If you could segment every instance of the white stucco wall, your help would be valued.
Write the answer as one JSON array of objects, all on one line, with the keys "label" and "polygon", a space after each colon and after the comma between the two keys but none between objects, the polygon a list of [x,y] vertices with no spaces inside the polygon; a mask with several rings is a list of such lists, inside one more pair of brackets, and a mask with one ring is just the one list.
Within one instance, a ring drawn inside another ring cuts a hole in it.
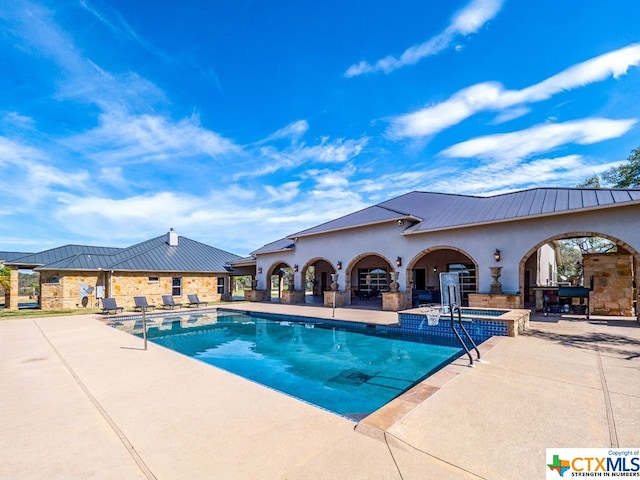
[{"label": "white stucco wall", "polygon": [[[295,275],[296,288],[301,288],[301,277],[304,265],[312,258],[322,257],[335,266],[339,260],[343,265],[340,275],[340,288],[344,289],[344,276],[348,266],[356,257],[369,252],[381,255],[387,259],[392,268],[400,271],[399,282],[401,292],[407,289],[407,269],[424,251],[435,247],[454,248],[466,253],[477,264],[478,292],[485,293],[489,291],[492,280],[489,267],[498,265],[503,267],[501,281],[505,293],[521,292],[520,262],[536,248],[546,243],[549,239],[578,234],[598,234],[621,241],[637,253],[640,249],[640,205],[626,206],[573,213],[437,232],[407,235],[401,234],[409,223],[399,226],[394,222],[299,238],[293,251],[257,255],[257,265],[263,272],[257,276],[259,289],[267,288],[267,276],[272,265],[281,261],[292,265],[299,264],[299,271]],[[497,248],[501,253],[501,261],[496,264],[493,255]],[[396,268],[395,260],[399,255],[402,259],[402,267]]]}]

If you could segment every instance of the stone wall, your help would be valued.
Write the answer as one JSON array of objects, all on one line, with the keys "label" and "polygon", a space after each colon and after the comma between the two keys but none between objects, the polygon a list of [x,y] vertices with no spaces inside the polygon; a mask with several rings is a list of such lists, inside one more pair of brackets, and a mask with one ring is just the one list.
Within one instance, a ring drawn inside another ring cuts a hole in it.
[{"label": "stone wall", "polygon": [[382,292],[382,311],[399,311],[409,309],[411,308],[411,295],[406,292]]},{"label": "stone wall", "polygon": [[305,304],[305,292],[301,290],[286,290],[282,292],[281,303],[286,304]]},{"label": "stone wall", "polygon": [[[95,288],[98,283],[100,275],[98,272],[73,272],[73,274],[68,276],[63,276],[61,272],[49,272],[40,275],[40,303],[41,309],[45,311],[56,310],[67,310],[79,308],[96,308],[98,305]],[[94,287],[94,291],[87,295],[86,305],[83,305],[82,299],[80,295],[80,287],[82,283],[89,287]]]},{"label": "stone wall", "polygon": [[323,291],[324,299],[324,303],[323,303],[325,307],[333,307],[335,302],[335,307],[340,307],[351,304],[350,292],[342,291]]},{"label": "stone wall", "polygon": [[[153,304],[158,307],[162,305],[162,295],[170,295],[172,291],[172,276],[182,277],[182,287],[181,295],[173,297],[176,303],[188,303],[187,294],[197,294],[201,302],[219,301],[222,295],[218,293],[218,276],[225,277],[225,282],[230,280],[226,275],[192,273],[174,274],[151,272],[115,272],[109,279],[109,272],[48,272],[41,276],[41,310],[51,310],[85,308],[80,295],[81,284],[95,288],[87,297],[86,308],[103,307],[96,297],[97,291],[96,286],[104,286],[104,296],[115,298],[117,304],[126,310],[135,308],[134,296],[146,296],[149,304]],[[54,276],[58,279],[58,283],[49,283]]]},{"label": "stone wall", "polygon": [[522,308],[523,302],[522,294],[474,294],[470,293],[468,297],[469,307],[472,308],[517,309]]},{"label": "stone wall", "polygon": [[633,257],[627,253],[610,253],[608,254],[584,254],[583,259],[585,286],[589,286],[589,280],[593,275],[594,285],[593,290],[590,294],[590,309],[592,314],[632,316],[632,305],[634,292],[633,285]]}]

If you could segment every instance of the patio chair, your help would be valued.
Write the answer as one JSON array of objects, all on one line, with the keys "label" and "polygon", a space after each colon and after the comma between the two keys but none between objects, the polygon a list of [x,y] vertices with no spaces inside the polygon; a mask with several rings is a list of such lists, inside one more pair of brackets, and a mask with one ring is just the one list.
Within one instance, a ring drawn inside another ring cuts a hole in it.
[{"label": "patio chair", "polygon": [[172,309],[176,307],[181,307],[183,303],[175,303],[172,295],[162,295],[162,299],[163,303],[162,307],[164,308],[168,308]]},{"label": "patio chair", "polygon": [[365,298],[368,300],[377,299],[379,295],[380,292],[379,291],[377,288],[373,288],[368,294],[367,293]]},{"label": "patio chair", "polygon": [[115,299],[113,298],[103,298],[102,301],[103,306],[102,313],[104,314],[108,314],[113,311],[114,313],[123,312],[123,307],[119,307],[116,303]]},{"label": "patio chair", "polygon": [[156,306],[152,304],[148,304],[147,300],[145,296],[136,296],[138,297],[134,297],[135,306],[135,310],[145,311],[156,308],[154,307]]},{"label": "patio chair", "polygon": [[207,302],[200,301],[197,294],[189,294],[188,297],[189,302],[188,305],[189,307],[194,306],[198,307],[198,306],[202,305],[206,305],[209,303]]}]

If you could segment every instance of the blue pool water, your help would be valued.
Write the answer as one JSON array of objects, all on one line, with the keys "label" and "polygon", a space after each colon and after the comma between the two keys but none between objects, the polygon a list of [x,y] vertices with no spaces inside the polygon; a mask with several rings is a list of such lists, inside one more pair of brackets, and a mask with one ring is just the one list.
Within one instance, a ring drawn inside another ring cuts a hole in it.
[{"label": "blue pool water", "polygon": [[[219,311],[196,315],[174,315],[154,318],[148,328],[148,340],[259,383],[351,419],[358,420],[376,410],[421,380],[444,366],[463,352],[446,339],[420,337],[417,341],[410,341],[393,334],[373,334],[365,330],[353,331],[317,320],[304,323],[285,320],[281,321],[261,317],[255,312],[251,316],[234,312]],[[142,328],[138,320],[136,328]]]}]

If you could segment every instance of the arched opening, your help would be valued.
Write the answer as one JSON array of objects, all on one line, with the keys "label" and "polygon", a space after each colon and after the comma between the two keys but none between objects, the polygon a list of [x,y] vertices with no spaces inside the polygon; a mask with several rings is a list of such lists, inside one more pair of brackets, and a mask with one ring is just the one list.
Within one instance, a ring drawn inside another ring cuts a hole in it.
[{"label": "arched opening", "polygon": [[521,260],[519,266],[519,276],[525,307],[549,313],[561,313],[586,314],[586,302],[582,299],[561,296],[561,288],[567,286],[577,286],[589,288],[589,306],[591,314],[627,316],[638,315],[637,297],[638,293],[637,282],[640,257],[637,251],[623,241],[609,235],[596,232],[566,232],[550,238],[532,247]]},{"label": "arched opening", "polygon": [[345,291],[349,291],[351,295],[351,304],[365,306],[369,308],[382,308],[382,293],[388,291],[391,282],[390,273],[395,271],[390,261],[381,255],[369,252],[359,255],[351,261],[346,271],[345,278]]},{"label": "arched opening", "polygon": [[302,286],[305,292],[305,303],[323,304],[324,300],[324,292],[330,290],[331,280],[331,274],[336,273],[336,269],[330,262],[325,259],[320,257],[310,259],[302,270],[302,274],[301,278]]},{"label": "arched opening", "polygon": [[447,272],[455,272],[459,273],[461,285],[461,299],[463,305],[468,306],[468,297],[470,293],[477,293],[477,264],[465,251],[449,246],[437,246],[425,250],[416,256],[407,266],[407,290],[411,290],[412,304],[415,308],[422,303],[440,303],[441,299],[440,284],[440,273]]},{"label": "arched opening", "polygon": [[284,262],[274,264],[269,270],[269,273],[267,277],[268,281],[268,285],[267,285],[270,295],[271,301],[280,301],[283,295],[283,292],[287,290],[293,290],[294,286],[293,268]]}]

